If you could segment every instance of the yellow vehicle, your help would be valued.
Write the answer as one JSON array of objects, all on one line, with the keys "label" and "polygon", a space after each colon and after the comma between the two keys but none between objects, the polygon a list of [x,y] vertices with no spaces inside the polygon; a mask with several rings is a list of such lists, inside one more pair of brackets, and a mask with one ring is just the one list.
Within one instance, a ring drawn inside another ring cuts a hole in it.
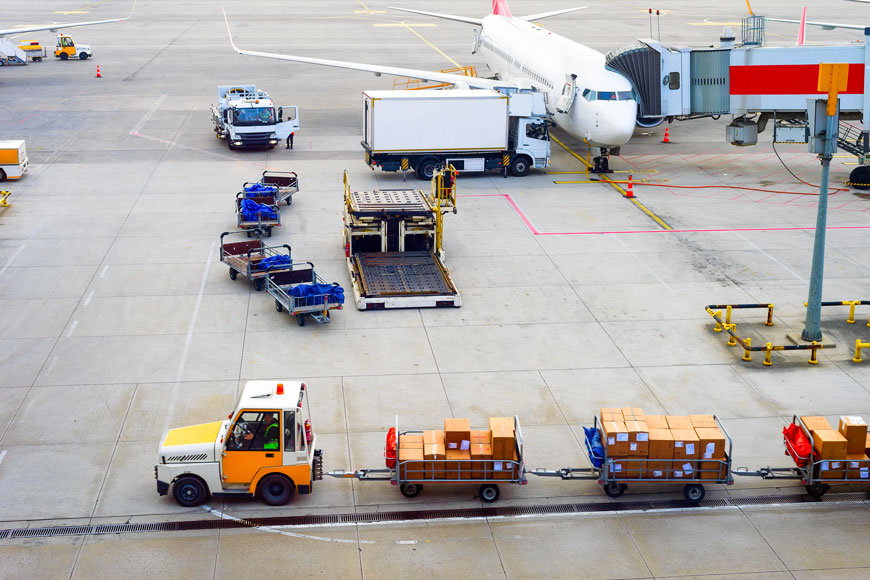
[{"label": "yellow vehicle", "polygon": [[155,473],[158,495],[167,495],[171,485],[175,499],[181,506],[190,507],[201,505],[210,496],[259,497],[269,505],[282,505],[288,502],[295,492],[307,494],[312,492],[313,481],[322,479],[322,451],[315,449],[316,439],[311,424],[305,384],[300,382],[249,381],[244,388],[235,409],[226,420],[168,430],[161,441]]},{"label": "yellow vehicle", "polygon": [[24,52],[33,62],[41,62],[44,55],[44,50],[38,40],[21,40],[18,48]]},{"label": "yellow vehicle", "polygon": [[90,47],[86,45],[76,45],[71,36],[64,34],[57,35],[57,44],[54,53],[55,57],[63,60],[67,60],[71,58],[77,58],[81,60],[85,60],[92,56],[92,52]]},{"label": "yellow vehicle", "polygon": [[0,140],[0,181],[4,181],[7,179],[20,179],[27,172],[28,166],[28,159],[24,140]]}]

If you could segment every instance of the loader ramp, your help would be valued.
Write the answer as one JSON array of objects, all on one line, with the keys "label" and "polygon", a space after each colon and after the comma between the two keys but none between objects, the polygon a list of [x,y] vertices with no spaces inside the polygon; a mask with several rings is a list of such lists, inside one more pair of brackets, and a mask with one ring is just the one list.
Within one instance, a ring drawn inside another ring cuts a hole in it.
[{"label": "loader ramp", "polygon": [[361,310],[396,308],[438,307],[460,307],[461,299],[450,277],[447,269],[438,257],[427,251],[406,251],[404,252],[389,252],[357,253],[347,259],[353,284],[357,307]]}]

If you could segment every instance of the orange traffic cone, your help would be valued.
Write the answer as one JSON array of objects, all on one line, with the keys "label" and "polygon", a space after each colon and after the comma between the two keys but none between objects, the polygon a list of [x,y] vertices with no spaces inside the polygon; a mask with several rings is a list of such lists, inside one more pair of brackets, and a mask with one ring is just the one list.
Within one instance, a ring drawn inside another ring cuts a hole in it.
[{"label": "orange traffic cone", "polygon": [[632,179],[632,175],[630,173],[628,180],[628,186],[627,188],[625,197],[628,198],[634,198]]},{"label": "orange traffic cone", "polygon": [[669,136],[669,130],[666,126],[666,131],[662,143],[670,143]]},{"label": "orange traffic cone", "polygon": [[100,69],[99,65],[97,65],[96,77],[94,78],[102,78],[101,76]]}]

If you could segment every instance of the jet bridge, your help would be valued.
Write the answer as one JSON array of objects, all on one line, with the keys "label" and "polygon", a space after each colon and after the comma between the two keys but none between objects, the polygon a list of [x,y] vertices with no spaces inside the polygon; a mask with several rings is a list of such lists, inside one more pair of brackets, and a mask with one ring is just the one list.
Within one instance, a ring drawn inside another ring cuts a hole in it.
[{"label": "jet bridge", "polygon": [[666,119],[670,121],[727,115],[735,117],[725,133],[731,144],[743,146],[757,144],[757,133],[764,131],[768,122],[774,119],[774,142],[806,143],[809,135],[807,108],[809,99],[824,98],[825,93],[817,89],[820,63],[849,63],[848,89],[840,94],[840,121],[861,121],[861,135],[856,136],[858,129],[850,125],[840,128],[840,146],[850,152],[857,152],[862,165],[869,165],[870,105],[870,61],[870,28],[866,28],[864,42],[851,45],[763,47],[763,17],[754,16],[744,19],[742,44],[737,45],[728,28],[720,39],[721,46],[713,48],[669,47],[651,39],[643,39],[632,45],[612,52],[606,58],[608,67],[626,77],[633,84],[639,105],[638,125],[654,126]]}]

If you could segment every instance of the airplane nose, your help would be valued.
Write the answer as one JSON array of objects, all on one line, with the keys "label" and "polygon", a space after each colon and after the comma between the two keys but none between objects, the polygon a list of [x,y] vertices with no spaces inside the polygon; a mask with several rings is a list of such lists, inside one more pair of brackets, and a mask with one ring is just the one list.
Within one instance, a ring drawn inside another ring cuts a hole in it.
[{"label": "airplane nose", "polygon": [[618,146],[628,142],[632,136],[635,127],[636,105],[627,103],[607,103],[612,106],[598,112],[598,133],[595,140],[600,143],[612,146]]}]

